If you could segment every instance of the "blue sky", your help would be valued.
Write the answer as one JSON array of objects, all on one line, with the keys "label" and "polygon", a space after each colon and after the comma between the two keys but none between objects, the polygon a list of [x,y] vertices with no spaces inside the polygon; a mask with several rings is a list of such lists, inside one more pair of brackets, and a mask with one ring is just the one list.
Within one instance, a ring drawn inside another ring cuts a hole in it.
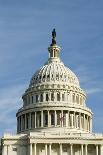
[{"label": "blue sky", "polygon": [[11,0],[7,1],[5,0],[1,0],[0,3],[0,136],[2,136],[4,132],[16,132],[16,118],[15,114],[18,108],[21,107],[22,103],[21,97],[25,90],[28,86],[31,77],[38,68],[44,64],[48,57],[48,53],[47,49],[51,42],[51,31],[55,26],[57,33],[57,41],[58,45],[62,47],[61,58],[67,66],[75,72],[78,77],[80,81],[81,86],[87,93],[87,104],[92,110],[94,114],[93,119],[93,131],[102,133],[103,131],[103,111],[103,45],[103,0],[54,0],[50,1],[46,0],[40,0],[36,1],[28,0]]}]

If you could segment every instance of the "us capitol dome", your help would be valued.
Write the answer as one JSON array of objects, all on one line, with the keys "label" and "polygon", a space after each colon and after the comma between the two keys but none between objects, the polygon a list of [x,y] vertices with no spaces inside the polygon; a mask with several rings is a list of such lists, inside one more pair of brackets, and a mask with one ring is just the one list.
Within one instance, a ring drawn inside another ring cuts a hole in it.
[{"label": "us capitol dome", "polygon": [[61,48],[57,45],[56,40],[56,32],[53,28],[52,35],[52,42],[48,49],[49,57],[46,63],[38,70],[34,74],[31,79],[28,87],[22,96],[23,106],[18,110],[16,115],[17,119],[17,134],[15,135],[9,134],[5,134],[1,140],[2,155],[103,155],[103,134],[98,134],[92,133],[92,116],[93,114],[91,110],[87,107],[86,102],[86,94],[84,90],[80,86],[79,81],[76,75],[67,67],[64,64],[61,60],[60,57]]}]

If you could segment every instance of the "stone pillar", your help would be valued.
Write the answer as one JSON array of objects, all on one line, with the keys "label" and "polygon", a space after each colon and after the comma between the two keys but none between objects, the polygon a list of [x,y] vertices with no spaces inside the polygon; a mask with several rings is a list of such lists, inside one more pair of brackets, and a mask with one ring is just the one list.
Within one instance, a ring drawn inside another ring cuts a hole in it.
[{"label": "stone pillar", "polygon": [[76,115],[74,111],[74,128],[76,128]]},{"label": "stone pillar", "polygon": [[25,124],[25,129],[26,131],[27,124],[26,117],[26,113],[25,116],[25,122],[24,120]]},{"label": "stone pillar", "polygon": [[103,155],[103,145],[100,145],[100,155]]},{"label": "stone pillar", "polygon": [[23,129],[23,115],[19,116],[19,131],[22,131]]},{"label": "stone pillar", "polygon": [[70,155],[73,155],[73,144],[70,144]]},{"label": "stone pillar", "polygon": [[45,144],[45,155],[47,155],[47,144]]},{"label": "stone pillar", "polygon": [[30,155],[34,155],[32,153],[32,144],[30,144]]},{"label": "stone pillar", "polygon": [[49,155],[51,155],[51,144],[49,144]]},{"label": "stone pillar", "polygon": [[36,111],[35,113],[35,129],[36,127]]},{"label": "stone pillar", "polygon": [[29,129],[31,129],[31,113],[29,113]]},{"label": "stone pillar", "polygon": [[81,155],[83,155],[83,143],[81,146]]},{"label": "stone pillar", "polygon": [[55,109],[54,113],[55,111],[55,128],[57,125],[57,114]]},{"label": "stone pillar", "polygon": [[98,145],[96,145],[96,155],[98,155]]},{"label": "stone pillar", "polygon": [[79,127],[81,130],[81,113],[79,113],[79,123],[80,121]]},{"label": "stone pillar", "polygon": [[83,127],[85,131],[85,113],[83,116]]},{"label": "stone pillar", "polygon": [[86,129],[88,132],[88,114],[87,117]]},{"label": "stone pillar", "polygon": [[7,145],[3,145],[2,151],[2,155],[8,155],[7,152]]},{"label": "stone pillar", "polygon": [[34,143],[34,155],[36,155],[36,143]]},{"label": "stone pillar", "polygon": [[87,143],[85,146],[85,155],[87,155],[88,151],[87,153]]},{"label": "stone pillar", "polygon": [[63,153],[62,148],[62,144],[60,144],[60,155],[62,155],[62,151]]},{"label": "stone pillar", "polygon": [[90,117],[90,132],[92,132],[92,117]]},{"label": "stone pillar", "polygon": [[71,126],[73,129],[73,114],[71,114]]},{"label": "stone pillar", "polygon": [[41,112],[41,127],[43,127],[43,109]]}]

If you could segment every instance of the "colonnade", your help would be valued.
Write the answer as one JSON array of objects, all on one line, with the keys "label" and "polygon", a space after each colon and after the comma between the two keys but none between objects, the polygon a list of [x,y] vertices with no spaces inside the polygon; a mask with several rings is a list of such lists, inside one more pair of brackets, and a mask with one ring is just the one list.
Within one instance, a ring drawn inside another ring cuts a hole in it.
[{"label": "colonnade", "polygon": [[[78,151],[80,155],[102,155],[103,151],[102,153],[102,148],[103,146],[96,144],[97,145],[93,144],[66,144],[67,154],[72,155],[76,154],[75,153],[75,145],[76,147],[77,150],[77,146],[76,145],[78,145]],[[34,143],[35,144],[30,144],[30,155],[39,155],[39,150],[41,150],[40,146],[40,144],[38,148],[38,144]],[[53,149],[53,144],[49,143],[50,144],[46,143],[48,144],[41,144],[41,146],[44,145],[44,147],[45,155],[52,155]],[[64,148],[65,144],[60,143],[58,144],[59,150],[57,147],[57,152],[58,150],[57,154],[62,155],[63,155],[64,149],[63,151],[63,146]],[[90,149],[92,150],[90,151],[89,149],[92,145],[94,147]]]},{"label": "colonnade", "polygon": [[87,131],[91,131],[92,129],[92,120],[91,116],[90,116],[86,114],[74,111],[62,110],[44,110],[40,111],[30,112],[23,114],[22,114],[17,117],[17,128],[18,132],[24,131],[24,130],[36,128],[51,127],[66,127],[75,128]]},{"label": "colonnade", "polygon": [[46,102],[51,101],[49,102],[54,101],[69,102],[74,104],[74,103],[82,105],[84,105],[85,99],[81,94],[70,91],[71,92],[65,91],[61,91],[62,90],[58,91],[52,91],[40,93],[37,93],[33,95],[33,94],[26,95],[23,97],[24,105],[33,104],[33,103]]},{"label": "colonnade", "polygon": [[[71,143],[73,144],[69,144],[57,143],[58,144],[50,143],[43,144],[35,143],[30,143],[28,149],[29,149],[28,154],[29,155],[39,155],[39,151],[41,151],[43,149],[45,155],[53,155],[53,150],[55,149],[54,146],[58,146],[57,147],[55,151],[57,151],[57,154],[62,155],[63,155],[64,151],[65,153],[66,151],[68,155],[75,155],[75,147],[77,152],[78,151],[80,155],[102,155],[103,153],[103,145],[99,144],[75,144]],[[22,145],[19,146],[19,144],[17,148],[16,145],[14,150],[10,144],[9,145],[5,144],[7,145],[3,145],[2,151],[2,155],[10,155],[14,152],[18,154],[18,153],[21,154],[22,149]],[[65,152],[64,149],[64,148],[66,148]],[[78,145],[78,149],[77,147]]]}]

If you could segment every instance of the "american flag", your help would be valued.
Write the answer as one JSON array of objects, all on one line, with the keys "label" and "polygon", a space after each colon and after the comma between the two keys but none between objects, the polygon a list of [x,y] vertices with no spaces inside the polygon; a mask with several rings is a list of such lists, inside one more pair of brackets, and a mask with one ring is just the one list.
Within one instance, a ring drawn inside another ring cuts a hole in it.
[{"label": "american flag", "polygon": [[63,115],[64,116],[59,118],[61,122],[64,121],[65,116]]}]

